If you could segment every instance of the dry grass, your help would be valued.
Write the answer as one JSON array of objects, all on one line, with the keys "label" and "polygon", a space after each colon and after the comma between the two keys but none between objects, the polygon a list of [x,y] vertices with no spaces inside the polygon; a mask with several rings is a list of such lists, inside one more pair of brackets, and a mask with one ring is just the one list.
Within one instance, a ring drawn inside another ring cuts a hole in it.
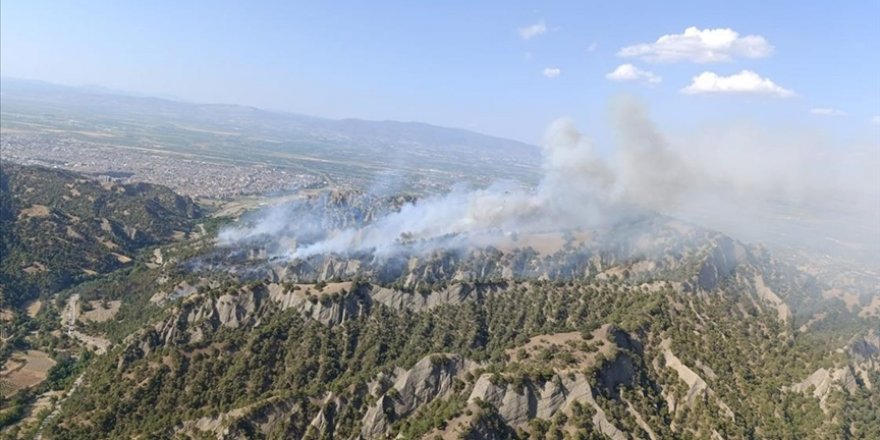
[{"label": "dry grass", "polygon": [[51,359],[47,353],[35,350],[27,350],[27,351],[14,353],[0,373],[0,377],[4,383],[4,389],[8,389],[10,393],[37,385],[46,379],[49,369],[55,365],[55,361]]},{"label": "dry grass", "polygon": [[79,318],[84,321],[103,322],[113,318],[119,310],[121,304],[121,300],[107,301],[107,308],[104,307],[101,301],[90,301],[89,303],[92,309],[86,312],[82,312]]},{"label": "dry grass", "polygon": [[46,272],[47,270],[46,266],[38,261],[34,261],[31,265],[22,269],[25,273],[32,274]]},{"label": "dry grass", "polygon": [[51,212],[47,206],[35,204],[28,208],[21,210],[18,215],[18,219],[26,218],[30,218],[34,217],[39,218],[46,217],[50,216]]},{"label": "dry grass", "polygon": [[26,314],[31,318],[37,317],[36,316],[42,308],[42,300],[35,300],[27,304],[26,309]]}]

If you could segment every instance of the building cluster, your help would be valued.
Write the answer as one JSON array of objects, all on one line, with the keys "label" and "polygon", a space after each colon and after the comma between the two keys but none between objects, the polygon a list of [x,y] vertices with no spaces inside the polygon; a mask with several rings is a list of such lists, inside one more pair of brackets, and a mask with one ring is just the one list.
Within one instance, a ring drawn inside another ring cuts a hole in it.
[{"label": "building cluster", "polygon": [[182,194],[197,197],[224,199],[242,195],[259,194],[323,186],[327,183],[319,176],[297,172],[290,169],[255,164],[223,163],[167,152],[116,147],[52,135],[21,135],[4,133],[0,138],[0,158],[19,163],[55,167],[93,175],[99,178],[117,180],[124,183],[135,182],[146,182],[167,186]]}]

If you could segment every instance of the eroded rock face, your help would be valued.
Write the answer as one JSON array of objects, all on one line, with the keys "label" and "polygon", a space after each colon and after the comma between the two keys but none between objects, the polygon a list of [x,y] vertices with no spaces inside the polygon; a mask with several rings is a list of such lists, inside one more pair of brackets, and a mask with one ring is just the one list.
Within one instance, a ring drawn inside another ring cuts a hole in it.
[{"label": "eroded rock face", "polygon": [[[305,410],[303,401],[292,399],[269,399],[265,401],[239,408],[214,416],[207,416],[185,422],[176,429],[176,434],[182,438],[215,438],[225,440],[244,440],[252,438],[255,432],[266,436],[275,433],[289,425],[290,420],[301,417]],[[288,431],[287,435],[297,438],[302,437],[306,432]],[[312,429],[317,429],[322,433],[321,427],[312,425]],[[329,428],[332,438],[332,424]],[[333,401],[327,404],[333,406]]]},{"label": "eroded rock face", "polygon": [[496,385],[492,383],[492,376],[487,374],[482,376],[478,379],[470,396],[468,401],[473,401],[477,399],[490,403],[498,409],[499,414],[507,424],[520,424],[528,418],[530,412],[534,413],[536,405],[533,398],[531,406],[529,403],[531,393],[523,386],[517,389],[507,384]]},{"label": "eroded rock face", "polygon": [[[492,290],[505,291],[504,285],[490,287],[458,284],[425,295],[408,293],[367,284],[352,284],[351,290],[331,301],[314,301],[314,294],[272,283],[242,289],[216,297],[197,295],[178,305],[179,310],[168,319],[156,325],[155,330],[144,338],[140,348],[131,350],[128,357],[136,358],[163,344],[179,344],[197,341],[203,332],[225,326],[233,328],[258,325],[264,314],[273,310],[293,308],[302,311],[303,315],[332,326],[363,313],[380,304],[397,309],[423,310],[443,304],[471,301]],[[411,415],[421,407],[437,399],[447,398],[454,393],[467,392],[456,386],[456,381],[479,365],[458,355],[439,354],[425,357],[408,370],[399,369],[391,375],[380,375],[365,389],[377,399],[374,404],[365,408],[361,421],[361,434],[365,439],[384,438],[394,422]],[[527,426],[529,421],[536,418],[549,420],[561,411],[568,411],[574,401],[591,406],[595,411],[593,422],[598,429],[615,440],[628,438],[608,418],[594,400],[588,377],[579,372],[560,372],[547,381],[525,380],[520,385],[492,383],[491,376],[483,375],[477,379],[470,394],[465,396],[471,404],[478,400],[488,403],[497,409],[497,417],[513,430]],[[596,374],[601,387],[613,390],[620,386],[632,386],[634,374],[632,360],[624,353],[610,360]],[[316,432],[333,433],[337,411],[345,402],[324,402],[310,420],[310,425]],[[621,330],[611,329],[607,340],[616,347],[636,352],[642,351],[640,343]],[[278,416],[269,411],[258,416],[260,426],[274,425]],[[341,292],[342,286],[327,287]],[[130,361],[120,361],[120,368]],[[214,430],[217,421],[211,421]]]},{"label": "eroded rock face", "polygon": [[820,368],[803,381],[788,388],[792,391],[804,393],[812,392],[812,395],[820,400],[820,405],[824,410],[826,407],[826,399],[834,389],[839,387],[853,392],[857,387],[856,380],[849,366],[844,368],[830,369]]},{"label": "eroded rock face", "polygon": [[574,402],[586,403],[596,411],[593,421],[600,431],[615,440],[624,440],[629,438],[609,421],[605,413],[595,402],[588,378],[581,373],[555,374],[545,382],[524,380],[520,386],[510,383],[493,383],[492,374],[484,374],[478,378],[469,398],[470,403],[481,401],[490,404],[496,408],[499,416],[509,426],[514,429],[525,427],[529,421],[535,418],[550,420],[560,411],[567,412]]},{"label": "eroded rock face", "polygon": [[390,420],[388,419],[387,412],[393,405],[392,400],[385,395],[381,395],[375,405],[368,409],[362,421],[362,425],[361,434],[364,438],[369,439],[380,438],[388,429],[390,425]]},{"label": "eroded rock face", "polygon": [[446,304],[459,304],[474,300],[491,292],[503,292],[508,288],[505,284],[481,286],[463,283],[458,283],[426,293],[414,293],[368,284],[350,282],[336,283],[323,291],[312,286],[305,288],[301,285],[293,289],[277,283],[262,284],[241,287],[234,291],[217,296],[194,293],[172,308],[165,319],[156,323],[150,331],[141,334],[135,345],[139,346],[141,353],[150,353],[154,347],[179,345],[202,342],[206,333],[222,327],[237,328],[256,326],[265,319],[266,314],[289,309],[296,309],[305,317],[329,326],[336,325],[370,313],[375,306],[382,305],[398,310],[420,311]]},{"label": "eroded rock face", "polygon": [[[373,300],[395,309],[400,310],[410,310],[415,311],[428,309],[445,304],[459,304],[476,299],[479,294],[476,288],[471,285],[463,284],[454,284],[445,288],[432,291],[427,294],[414,294],[388,288],[380,287],[374,287],[370,293]],[[488,290],[498,290],[498,288],[489,287]]]},{"label": "eroded rock face", "polygon": [[399,398],[395,400],[394,411],[398,414],[407,414],[419,406],[432,400],[437,396],[445,394],[452,389],[453,379],[465,371],[475,367],[474,363],[466,360],[458,355],[433,355],[421,360],[411,369],[401,374],[394,383],[394,389],[398,391]]},{"label": "eroded rock face", "polygon": [[880,365],[880,331],[872,329],[866,334],[853,339],[849,345],[849,351],[854,360],[859,363],[870,363],[874,365]]},{"label": "eroded rock face", "polygon": [[[666,340],[660,345],[663,350],[663,357],[665,361],[665,366],[675,371],[680,380],[688,386],[688,390],[685,396],[685,405],[693,405],[696,398],[705,396],[709,387],[702,377],[682,362],[670,349],[670,341]],[[676,405],[669,405],[674,409]]]},{"label": "eroded rock face", "polygon": [[[781,320],[790,316],[784,302],[786,290],[777,289],[778,281],[763,275],[749,250],[730,239],[714,237],[700,248],[675,248],[655,253],[657,245],[633,240],[629,248],[591,253],[575,248],[549,256],[526,250],[500,251],[488,250],[466,254],[453,253],[400,259],[380,267],[363,259],[326,256],[275,267],[269,282],[247,284],[223,293],[200,290],[176,305],[177,311],[157,326],[139,349],[126,354],[137,358],[157,345],[195,342],[219,327],[246,329],[258,325],[270,312],[293,309],[330,327],[369,313],[376,307],[422,312],[441,305],[480,301],[496,293],[510,293],[540,282],[512,282],[524,272],[553,282],[587,277],[603,286],[645,282],[656,274],[661,278],[671,271],[683,272],[676,287],[700,297],[710,291],[737,294],[779,307]],[[533,419],[549,420],[569,411],[575,401],[591,408],[593,427],[614,440],[629,438],[614,423],[622,423],[597,405],[594,395],[626,402],[631,413],[636,412],[620,388],[638,388],[646,383],[641,355],[650,352],[656,369],[673,369],[677,378],[687,385],[686,397],[676,404],[654,383],[661,398],[665,398],[672,412],[707,400],[732,418],[734,413],[715,395],[706,380],[715,381],[715,372],[698,360],[687,366],[670,351],[668,342],[658,351],[654,342],[669,335],[635,336],[612,328],[603,344],[617,349],[589,378],[580,372],[555,370],[550,378],[533,378],[507,382],[486,374],[460,387],[456,380],[475,368],[475,364],[457,355],[428,355],[411,368],[378,378],[360,390],[351,403],[312,400],[306,420],[311,431],[332,437],[338,413],[361,422],[360,426],[350,423],[366,439],[386,437],[394,423],[413,415],[428,403],[454,395],[474,406],[488,403],[491,417],[513,430],[526,428]],[[832,384],[856,383],[857,374],[823,371],[800,388],[822,386],[822,396]],[[873,360],[880,349],[876,332],[850,343],[851,354]],[[652,434],[649,424],[636,413],[634,417],[647,434]],[[474,429],[472,438],[494,438],[489,433]],[[364,279],[394,281],[383,284],[358,281]],[[272,425],[273,416],[266,415],[264,425]],[[337,278],[357,281],[322,282]],[[322,288],[309,283],[320,279]]]},{"label": "eroded rock face", "polygon": [[876,385],[871,380],[870,372],[880,370],[880,335],[877,330],[871,329],[866,333],[853,338],[848,345],[846,351],[849,355],[849,361],[834,368],[821,368],[815,371],[802,381],[783,388],[783,390],[802,393],[812,396],[819,400],[820,406],[823,410],[828,410],[827,399],[836,389],[850,393],[857,392],[862,385],[868,390],[874,390]]},{"label": "eroded rock face", "polygon": [[[664,340],[661,344],[662,353],[666,368],[671,368],[677,375],[679,379],[685,383],[688,387],[683,404],[688,406],[692,406],[700,399],[706,399],[714,395],[714,391],[701,376],[687,365],[682,362],[672,351],[670,347],[672,341],[668,340]],[[735,415],[728,405],[719,399],[713,399],[712,401],[722,412],[726,416],[731,419],[735,419]],[[674,412],[677,408],[678,402],[670,398],[667,403]]]},{"label": "eroded rock face", "polygon": [[321,408],[316,415],[310,422],[310,426],[320,438],[333,438],[336,424],[336,419],[339,409],[348,404],[347,400],[336,396],[331,391],[321,404]]},{"label": "eroded rock face", "polygon": [[368,313],[372,305],[372,301],[361,293],[355,293],[346,296],[340,300],[323,302],[319,301],[315,302],[306,301],[300,302],[297,308],[301,311],[303,315],[322,323],[326,325],[336,325],[364,314]]},{"label": "eroded rock face", "polygon": [[[592,421],[599,430],[614,440],[625,440],[630,438],[610,422],[605,413],[594,400],[588,377],[581,373],[556,374],[547,381],[526,380],[517,385],[510,383],[493,383],[492,374],[483,374],[476,381],[468,398],[468,405],[479,403],[492,405],[503,426],[509,427],[511,431],[527,426],[529,421],[536,418],[549,420],[562,410],[567,413],[574,402],[590,405],[596,412]],[[393,387],[379,397],[376,403],[368,409],[363,419],[361,435],[366,439],[382,438],[395,420],[405,417],[421,406],[435,399],[447,397],[453,393],[453,380],[463,372],[472,370],[476,365],[455,356],[444,357],[446,362],[436,356],[421,359],[412,369],[397,373]],[[468,431],[469,438],[480,439],[496,438],[497,433],[480,429],[479,422]],[[380,383],[390,378],[378,378],[374,387],[381,389]]]},{"label": "eroded rock face", "polygon": [[709,255],[703,262],[700,268],[697,280],[699,288],[705,291],[711,291],[717,286],[719,282],[733,273],[737,266],[746,261],[747,257],[747,250],[740,244],[727,237],[723,237],[714,242]]},{"label": "eroded rock face", "polygon": [[476,368],[477,364],[458,355],[435,354],[424,358],[414,365],[411,369],[398,372],[393,379],[393,387],[380,396],[375,404],[368,409],[363,419],[362,435],[366,438],[379,438],[385,433],[392,422],[410,414],[419,407],[436,399],[447,396],[453,391],[454,379],[461,377],[465,372]]},{"label": "eroded rock face", "polygon": [[774,291],[767,286],[762,275],[758,274],[754,276],[754,286],[759,298],[777,310],[777,315],[782,322],[789,322],[792,315],[789,307]]}]

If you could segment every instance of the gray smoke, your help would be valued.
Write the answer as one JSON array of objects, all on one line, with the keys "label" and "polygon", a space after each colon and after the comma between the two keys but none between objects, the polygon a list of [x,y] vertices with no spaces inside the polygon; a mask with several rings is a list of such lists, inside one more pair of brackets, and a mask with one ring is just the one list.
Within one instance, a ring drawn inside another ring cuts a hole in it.
[{"label": "gray smoke", "polygon": [[[425,252],[441,248],[461,247],[476,243],[486,245],[519,234],[605,227],[652,210],[714,228],[749,241],[761,241],[787,246],[808,245],[823,253],[832,248],[854,251],[857,256],[880,260],[880,182],[875,174],[880,167],[880,144],[869,142],[867,146],[836,149],[815,138],[766,132],[754,127],[715,128],[670,142],[656,129],[643,106],[628,97],[613,101],[611,112],[616,134],[616,148],[610,158],[602,160],[590,142],[567,117],[549,125],[542,147],[542,179],[533,189],[511,182],[500,182],[483,189],[455,188],[448,193],[419,200],[362,226],[331,230],[312,214],[293,216],[287,207],[271,208],[250,226],[222,230],[220,244],[232,245],[257,236],[287,237],[290,244],[280,255],[293,259],[328,253],[371,252],[380,257],[402,252]],[[306,235],[319,238],[311,240],[302,239]]]}]

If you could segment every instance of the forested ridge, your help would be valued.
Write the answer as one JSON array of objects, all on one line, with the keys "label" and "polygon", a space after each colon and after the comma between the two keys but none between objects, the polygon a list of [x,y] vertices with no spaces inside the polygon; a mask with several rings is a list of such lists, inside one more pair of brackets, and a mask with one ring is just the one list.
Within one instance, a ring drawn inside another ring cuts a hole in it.
[{"label": "forested ridge", "polygon": [[103,182],[67,171],[2,162],[0,166],[0,252],[3,256],[0,266],[0,289],[3,293],[0,306],[20,306],[22,302],[36,297],[42,291],[54,292],[98,274],[108,273],[126,265],[141,248],[167,242],[191,232],[195,226],[194,220],[200,216],[200,209],[188,198],[178,195],[166,188],[147,184],[122,185],[107,181]]},{"label": "forested ridge", "polygon": [[[501,285],[463,304],[443,305],[424,311],[398,311],[379,305],[364,315],[330,326],[304,316],[297,310],[263,305],[255,316],[243,318],[235,328],[210,318],[185,324],[197,328],[198,342],[178,331],[176,340],[166,340],[153,328],[116,356],[99,359],[90,370],[86,391],[71,398],[65,409],[68,419],[52,431],[60,438],[90,438],[96,427],[110,437],[126,438],[139,434],[167,436],[199,433],[195,420],[225,420],[234,437],[352,438],[362,434],[367,409],[383,398],[400,399],[400,391],[392,387],[383,392],[376,377],[393,375],[398,368],[409,369],[424,359],[440,364],[455,354],[476,364],[455,377],[452,388],[433,397],[426,406],[405,414],[387,413],[387,435],[420,435],[448,426],[448,420],[471,412],[461,436],[499,418],[496,408],[471,396],[478,379],[487,374],[494,381],[541,389],[544,383],[566,375],[583,374],[589,382],[595,401],[617,428],[641,438],[650,431],[661,438],[873,438],[877,434],[876,393],[864,383],[831,391],[825,400],[826,410],[810,394],[784,390],[817,370],[855,362],[846,355],[828,354],[840,340],[812,335],[792,335],[773,313],[759,310],[741,293],[696,297],[669,289],[654,291],[614,282],[586,286],[573,283],[540,282]],[[554,412],[552,419],[513,426],[499,419],[514,438],[589,438],[600,432],[591,415],[576,415],[574,407]],[[706,383],[690,385],[665,361],[667,349]],[[578,337],[536,350],[525,348],[533,338],[576,332]],[[314,421],[332,404],[332,424],[322,426]],[[241,286],[242,296],[268,289],[263,284]],[[609,324],[611,337],[596,341],[592,333]],[[202,301],[237,293],[205,291]],[[606,345],[614,349],[608,355],[583,357]],[[879,377],[875,369],[864,376],[872,383]],[[595,414],[588,404],[579,411]],[[634,413],[650,428],[641,428]]]},{"label": "forested ridge", "polygon": [[[215,247],[218,219],[205,219],[199,207],[161,187],[119,185],[46,169],[3,165],[4,248],[14,256],[3,262],[4,363],[25,366],[35,351],[52,359],[44,380],[0,395],[1,438],[89,439],[94,438],[280,438],[653,439],[871,439],[880,437],[880,319],[869,310],[873,290],[856,290],[855,306],[828,295],[831,285],[760,248],[746,246],[720,234],[686,226],[663,218],[643,218],[580,243],[570,234],[558,249],[540,252],[527,246],[446,251],[389,260],[340,255],[266,263],[259,248],[231,250]],[[336,195],[314,203],[361,203]],[[52,270],[21,272],[36,260]],[[370,219],[371,206],[358,206],[357,219]],[[81,277],[83,267],[97,268],[103,257],[113,262]],[[59,249],[68,259],[54,261],[48,248]],[[106,342],[106,354],[101,354],[89,337]],[[94,238],[73,240],[67,228],[79,234]],[[112,250],[100,240],[110,240],[119,247]]]}]

